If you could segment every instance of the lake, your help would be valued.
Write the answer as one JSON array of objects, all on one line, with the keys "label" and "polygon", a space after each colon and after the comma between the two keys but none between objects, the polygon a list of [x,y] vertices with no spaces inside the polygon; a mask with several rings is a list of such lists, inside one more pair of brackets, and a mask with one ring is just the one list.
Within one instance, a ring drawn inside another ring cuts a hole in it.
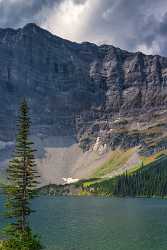
[{"label": "lake", "polygon": [[[31,222],[34,230],[40,233],[44,245],[46,250],[167,250],[167,200],[149,199],[124,199],[92,197],[40,197],[33,201],[33,208],[39,211],[31,216]],[[1,197],[0,204],[0,210],[2,210],[3,199]],[[1,227],[4,222],[1,218]]]}]

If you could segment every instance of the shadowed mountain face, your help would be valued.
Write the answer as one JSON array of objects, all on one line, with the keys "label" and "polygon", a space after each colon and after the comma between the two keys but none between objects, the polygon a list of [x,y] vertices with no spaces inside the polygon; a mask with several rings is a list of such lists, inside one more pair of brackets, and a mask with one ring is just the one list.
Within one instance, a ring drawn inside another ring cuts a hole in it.
[{"label": "shadowed mountain face", "polygon": [[[51,182],[58,181],[65,177],[77,176],[78,177],[85,177],[87,173],[79,157],[83,158],[84,153],[80,150],[78,142],[84,151],[90,150],[91,145],[96,143],[97,139],[102,141],[102,146],[109,147],[114,146],[112,129],[116,126],[113,119],[124,117],[141,117],[141,120],[137,122],[133,129],[138,128],[138,123],[145,122],[150,119],[148,114],[154,114],[154,111],[165,110],[167,106],[167,59],[159,56],[148,56],[141,53],[130,53],[114,47],[105,45],[99,46],[87,42],[79,44],[68,41],[55,36],[33,24],[28,24],[24,28],[16,30],[10,29],[0,29],[0,154],[0,158],[1,166],[6,166],[6,161],[10,157],[16,130],[15,125],[18,107],[23,97],[26,97],[29,105],[32,118],[32,136],[38,148],[39,167],[43,178],[46,182]],[[132,144],[135,146],[142,143],[144,138],[132,138]],[[62,161],[58,160],[61,153],[58,155],[59,149],[62,154]],[[116,146],[120,145],[117,136]],[[57,166],[59,172],[56,178],[56,172]],[[127,141],[131,143],[131,139],[129,136]],[[125,122],[127,127],[129,120]],[[49,177],[46,178],[47,173]],[[69,153],[72,152],[73,156]]]}]

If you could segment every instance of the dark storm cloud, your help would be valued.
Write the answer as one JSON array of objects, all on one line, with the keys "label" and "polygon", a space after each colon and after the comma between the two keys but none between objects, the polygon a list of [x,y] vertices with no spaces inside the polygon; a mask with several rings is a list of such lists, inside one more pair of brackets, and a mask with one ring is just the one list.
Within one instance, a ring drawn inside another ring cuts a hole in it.
[{"label": "dark storm cloud", "polygon": [[[22,26],[27,23],[32,22],[34,22],[40,25],[43,21],[47,19],[48,16],[52,10],[54,8],[65,1],[67,0],[0,0],[0,27],[18,27]],[[82,4],[87,0],[71,0],[76,4]]]},{"label": "dark storm cloud", "polygon": [[21,26],[29,22],[35,22],[40,23],[43,19],[47,18],[45,15],[54,5],[59,3],[61,1],[59,0],[0,0],[0,27],[16,27]]},{"label": "dark storm cloud", "polygon": [[92,30],[96,30],[96,40],[100,43],[99,37],[103,38],[103,41],[107,43],[112,43],[117,46],[129,50],[134,51],[139,49],[149,53],[159,53],[167,55],[167,42],[166,44],[167,36],[167,0],[116,0],[118,1],[111,0],[102,1],[99,5],[98,10],[96,10],[96,15],[92,15],[89,20],[89,34],[91,34]]},{"label": "dark storm cloud", "polygon": [[[167,56],[167,0],[0,0],[0,27],[17,27],[29,22],[34,22],[47,28],[51,31],[63,36],[66,38],[79,41],[87,40],[99,43],[111,43],[116,46],[132,51],[141,50],[146,53],[158,53]],[[67,9],[71,7],[71,11]],[[73,7],[78,6],[78,8]]]}]

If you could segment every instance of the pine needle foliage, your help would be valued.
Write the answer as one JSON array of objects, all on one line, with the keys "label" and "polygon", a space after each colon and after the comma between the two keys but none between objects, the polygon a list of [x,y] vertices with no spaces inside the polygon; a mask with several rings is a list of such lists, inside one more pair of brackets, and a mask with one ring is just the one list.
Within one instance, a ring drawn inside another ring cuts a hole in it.
[{"label": "pine needle foliage", "polygon": [[[31,200],[35,197],[35,189],[38,183],[38,174],[36,170],[35,155],[34,157],[35,151],[33,148],[33,143],[29,139],[29,134],[31,123],[29,116],[29,111],[28,106],[26,100],[21,103],[18,121],[18,133],[16,137],[16,143],[15,150],[13,158],[10,162],[7,170],[8,184],[4,189],[6,196],[7,196],[6,209],[7,210],[6,215],[7,218],[11,219],[12,223],[8,225],[6,232],[9,237],[10,241],[7,242],[16,242],[17,236],[25,242],[26,242],[28,238],[27,235],[30,235],[31,230],[29,226],[29,217],[32,212],[30,204]],[[34,239],[32,233],[31,234],[31,240]]]}]

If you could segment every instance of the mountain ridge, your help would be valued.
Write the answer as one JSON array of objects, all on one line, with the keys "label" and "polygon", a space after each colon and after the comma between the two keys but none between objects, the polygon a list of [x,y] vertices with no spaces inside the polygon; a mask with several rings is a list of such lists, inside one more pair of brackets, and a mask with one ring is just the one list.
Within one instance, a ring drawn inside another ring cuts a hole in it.
[{"label": "mountain ridge", "polygon": [[79,42],[73,41],[70,40],[59,36],[40,26],[35,23],[28,23],[23,26],[24,27],[17,28],[13,28],[9,27],[3,28],[0,27],[0,31],[6,32],[7,31],[18,32],[26,29],[31,31],[35,29],[39,30],[37,31],[42,31],[49,35],[51,38],[51,36],[70,43],[80,45],[85,45],[83,44],[91,45],[97,47],[103,47],[107,46],[108,47],[112,47],[114,48],[130,54],[141,54],[145,56],[155,56],[165,58],[167,58],[167,57],[157,54],[148,54],[144,53],[141,51],[129,51],[125,49],[121,49],[121,48],[108,43],[97,44],[97,43],[87,41],[87,40]]}]

